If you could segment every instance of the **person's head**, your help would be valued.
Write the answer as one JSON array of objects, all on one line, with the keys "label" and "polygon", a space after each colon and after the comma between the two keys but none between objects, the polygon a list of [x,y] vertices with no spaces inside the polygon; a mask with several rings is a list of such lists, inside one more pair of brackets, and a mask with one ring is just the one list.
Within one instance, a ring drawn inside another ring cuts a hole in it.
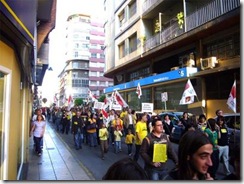
[{"label": "person's head", "polygon": [[142,167],[135,161],[131,158],[128,157],[121,159],[116,162],[110,166],[106,173],[103,177],[102,179],[105,180],[147,180],[149,179],[146,173]]},{"label": "person's head", "polygon": [[145,111],[141,116],[141,121],[143,122],[147,122],[147,113]]},{"label": "person's head", "polygon": [[217,125],[221,127],[224,126],[225,121],[224,123],[224,117],[222,116],[218,116],[217,120],[216,124],[217,122]]},{"label": "person's head", "polygon": [[164,129],[163,128],[163,124],[161,118],[156,116],[155,118],[154,116],[154,118],[151,125],[152,125],[153,130],[152,131],[156,133],[162,133]]},{"label": "person's head", "polygon": [[78,118],[81,114],[81,111],[79,110],[76,111],[76,115]]},{"label": "person's head", "polygon": [[44,119],[42,115],[37,115],[37,121],[43,121]]},{"label": "person's head", "polygon": [[188,118],[188,113],[186,112],[183,113],[183,118]]},{"label": "person's head", "polygon": [[223,116],[223,111],[221,109],[217,109],[219,110],[216,110],[215,114],[216,112],[216,116]]},{"label": "person's head", "polygon": [[210,141],[206,135],[203,132],[199,131],[187,131],[183,136],[179,142],[178,155],[179,165],[178,163],[179,174],[179,178],[183,179],[187,179],[189,180],[195,178],[193,177],[203,178],[206,173],[207,173],[209,166],[213,166],[212,165],[211,155],[213,151],[213,147]]},{"label": "person's head", "polygon": [[132,133],[131,129],[128,129],[128,134],[131,134]]},{"label": "person's head", "polygon": [[211,129],[213,132],[216,128],[216,120],[212,118],[209,118],[207,121],[207,128]]},{"label": "person's head", "polygon": [[170,120],[169,116],[170,115],[166,114],[165,113],[164,120]]},{"label": "person's head", "polygon": [[198,120],[199,123],[204,123],[206,120],[206,116],[204,114],[200,114]]}]

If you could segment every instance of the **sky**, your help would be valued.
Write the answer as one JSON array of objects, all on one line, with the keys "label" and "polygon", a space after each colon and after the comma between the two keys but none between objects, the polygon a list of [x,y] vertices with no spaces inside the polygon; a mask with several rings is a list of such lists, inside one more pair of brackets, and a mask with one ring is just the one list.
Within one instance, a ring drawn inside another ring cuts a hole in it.
[{"label": "sky", "polygon": [[103,4],[104,0],[57,0],[56,19],[56,23],[55,28],[49,35],[49,67],[52,67],[53,71],[47,70],[43,80],[42,88],[42,97],[52,101],[55,93],[58,89],[59,80],[58,82],[58,76],[61,72],[63,70],[65,61],[64,60],[65,47],[64,43],[65,33],[65,24],[68,16],[77,13],[87,14],[104,19]]}]

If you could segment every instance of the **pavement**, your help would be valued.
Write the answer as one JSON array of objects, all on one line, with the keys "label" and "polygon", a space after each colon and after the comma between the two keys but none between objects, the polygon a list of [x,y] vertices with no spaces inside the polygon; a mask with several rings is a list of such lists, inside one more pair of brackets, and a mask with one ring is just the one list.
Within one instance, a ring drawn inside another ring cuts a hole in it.
[{"label": "pavement", "polygon": [[58,133],[56,133],[54,129],[47,122],[44,138],[43,152],[41,156],[37,155],[34,150],[34,143],[33,138],[30,137],[29,162],[26,180],[30,181],[41,180],[63,180],[61,181],[70,180],[81,180],[85,181],[92,180],[96,180],[93,176],[89,171],[80,161],[76,159],[69,147],[61,138]]}]

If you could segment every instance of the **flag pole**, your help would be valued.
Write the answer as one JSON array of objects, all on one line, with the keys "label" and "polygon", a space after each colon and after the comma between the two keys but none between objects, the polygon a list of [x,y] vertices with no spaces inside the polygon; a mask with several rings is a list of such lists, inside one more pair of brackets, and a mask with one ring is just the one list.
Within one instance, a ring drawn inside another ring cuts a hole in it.
[{"label": "flag pole", "polygon": [[[203,114],[205,114],[202,104],[201,105],[201,109]],[[197,101],[200,102],[197,96],[196,97]]]}]

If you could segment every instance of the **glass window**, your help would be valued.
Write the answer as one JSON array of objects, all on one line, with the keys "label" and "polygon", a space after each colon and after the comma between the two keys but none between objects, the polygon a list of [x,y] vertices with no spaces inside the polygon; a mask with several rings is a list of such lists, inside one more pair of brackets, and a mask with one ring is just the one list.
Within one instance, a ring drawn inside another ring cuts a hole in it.
[{"label": "glass window", "polygon": [[129,5],[129,18],[131,18],[135,13],[136,15],[137,8],[136,4],[136,0],[133,0]]},{"label": "glass window", "polygon": [[142,89],[142,95],[140,99],[139,100],[136,92],[136,90],[131,91],[126,93],[127,98],[127,102],[131,109],[133,109],[137,111],[141,111],[141,105],[142,101],[144,103],[151,103],[151,88],[146,88],[148,89]]},{"label": "glass window", "polygon": [[125,43],[124,42],[122,43],[118,46],[119,48],[119,59],[123,58],[125,55]]},{"label": "glass window", "polygon": [[136,33],[132,35],[129,39],[129,49],[130,53],[134,52],[137,48],[137,34]]}]

